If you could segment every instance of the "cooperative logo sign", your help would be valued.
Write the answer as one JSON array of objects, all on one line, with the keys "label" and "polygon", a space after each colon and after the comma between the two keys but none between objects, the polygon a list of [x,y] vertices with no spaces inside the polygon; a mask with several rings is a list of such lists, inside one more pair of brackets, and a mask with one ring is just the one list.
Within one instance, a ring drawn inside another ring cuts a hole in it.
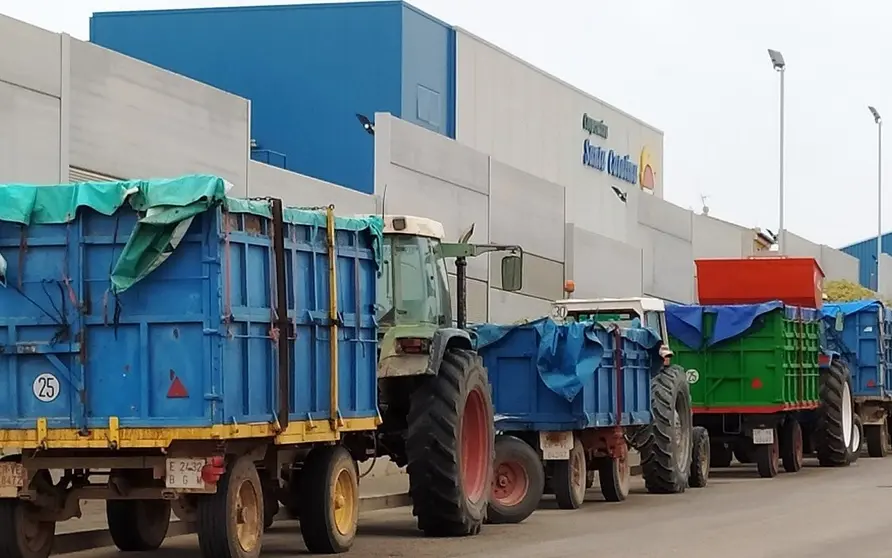
[{"label": "cooperative logo sign", "polygon": [[649,149],[647,147],[643,147],[640,154],[639,161],[639,183],[642,189],[654,190],[656,179]]},{"label": "cooperative logo sign", "polygon": [[602,120],[596,120],[584,113],[582,120],[582,128],[590,136],[583,141],[583,164],[598,171],[605,172],[614,177],[630,184],[638,184],[639,178],[639,166],[628,154],[622,155],[618,152],[598,145],[592,141],[591,136],[596,136],[606,139],[608,135],[608,128]]}]

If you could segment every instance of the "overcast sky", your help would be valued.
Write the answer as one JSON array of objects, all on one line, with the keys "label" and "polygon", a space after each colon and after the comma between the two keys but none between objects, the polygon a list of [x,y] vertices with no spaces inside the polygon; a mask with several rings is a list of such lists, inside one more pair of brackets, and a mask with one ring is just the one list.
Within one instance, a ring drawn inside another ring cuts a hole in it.
[{"label": "overcast sky", "polygon": [[[778,218],[779,82],[768,57],[767,48],[782,50],[787,62],[786,229],[818,242],[835,246],[877,235],[877,129],[867,108],[870,103],[892,118],[892,45],[888,35],[892,17],[892,3],[866,0],[752,0],[745,2],[706,0],[548,0],[412,0],[414,5],[452,24],[463,27],[604,100],[662,129],[665,134],[664,186],[667,200],[700,212],[700,195],[707,196],[711,215],[743,224],[776,229]],[[302,3],[293,1],[179,0],[0,0],[0,12],[51,30],[87,39],[89,14],[96,11],[184,7]],[[884,211],[885,230],[892,230],[892,212]],[[891,189],[883,206],[892,207]]]}]

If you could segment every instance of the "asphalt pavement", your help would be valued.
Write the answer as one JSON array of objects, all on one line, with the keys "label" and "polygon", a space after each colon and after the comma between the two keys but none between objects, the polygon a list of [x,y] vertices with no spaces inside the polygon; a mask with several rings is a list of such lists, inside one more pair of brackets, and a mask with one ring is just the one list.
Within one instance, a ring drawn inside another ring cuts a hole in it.
[{"label": "asphalt pavement", "polygon": [[[681,495],[648,495],[637,477],[628,501],[621,503],[605,503],[597,491],[591,491],[583,508],[575,511],[560,511],[549,499],[523,525],[487,526],[479,537],[464,539],[425,539],[416,531],[409,507],[363,514],[359,536],[351,555],[366,558],[565,558],[569,556],[609,556],[613,558],[660,558],[676,556],[688,558],[820,558],[843,556],[887,558],[891,555],[890,540],[892,497],[892,457],[884,460],[864,459],[846,469],[821,469],[811,460],[799,474],[782,474],[774,479],[758,479],[752,465],[714,471],[707,489],[692,489]],[[278,522],[264,539],[264,558],[307,555],[295,522]],[[195,535],[170,538],[158,552],[141,554],[141,558],[199,558]],[[121,558],[113,547],[65,555],[69,558]]]}]

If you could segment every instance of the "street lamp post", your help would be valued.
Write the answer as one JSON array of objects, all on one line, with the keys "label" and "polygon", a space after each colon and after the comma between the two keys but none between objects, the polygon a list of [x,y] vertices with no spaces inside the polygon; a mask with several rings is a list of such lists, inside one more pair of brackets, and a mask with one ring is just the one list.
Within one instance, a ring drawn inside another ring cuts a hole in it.
[{"label": "street lamp post", "polygon": [[784,80],[786,64],[783,55],[778,50],[768,49],[769,54],[773,67],[780,75],[780,106],[779,147],[779,226],[777,243],[778,245],[778,254],[783,256],[785,245],[784,208],[784,123],[785,97]]},{"label": "street lamp post", "polygon": [[877,225],[877,249],[876,253],[877,265],[876,279],[877,278],[876,290],[880,294],[880,288],[882,244],[882,140],[882,118],[875,107],[869,105],[869,109],[877,125],[877,158],[877,216],[878,220]]}]

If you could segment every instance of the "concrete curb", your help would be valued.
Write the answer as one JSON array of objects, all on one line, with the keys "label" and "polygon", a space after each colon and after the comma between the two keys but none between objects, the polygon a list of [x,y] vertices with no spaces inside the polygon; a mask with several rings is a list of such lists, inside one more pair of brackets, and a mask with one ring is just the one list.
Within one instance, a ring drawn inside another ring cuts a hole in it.
[{"label": "concrete curb", "polygon": [[[76,532],[56,535],[53,556],[112,546],[114,545],[107,529]],[[365,497],[361,499],[360,512],[371,512],[410,506],[412,501],[406,493]],[[187,535],[195,533],[194,526],[175,519],[170,525],[168,537]],[[641,467],[637,465],[631,467],[631,473],[636,476],[641,476]]]},{"label": "concrete curb", "polygon": [[[53,556],[112,546],[115,546],[107,529],[102,529],[61,534],[56,536],[52,554]],[[392,494],[388,495],[372,496],[361,499],[360,512],[370,512],[403,507],[411,505],[411,501],[408,494]],[[187,535],[196,533],[193,525],[177,520],[172,520],[168,533],[168,537]],[[279,520],[286,520],[285,515],[280,515]]]}]

